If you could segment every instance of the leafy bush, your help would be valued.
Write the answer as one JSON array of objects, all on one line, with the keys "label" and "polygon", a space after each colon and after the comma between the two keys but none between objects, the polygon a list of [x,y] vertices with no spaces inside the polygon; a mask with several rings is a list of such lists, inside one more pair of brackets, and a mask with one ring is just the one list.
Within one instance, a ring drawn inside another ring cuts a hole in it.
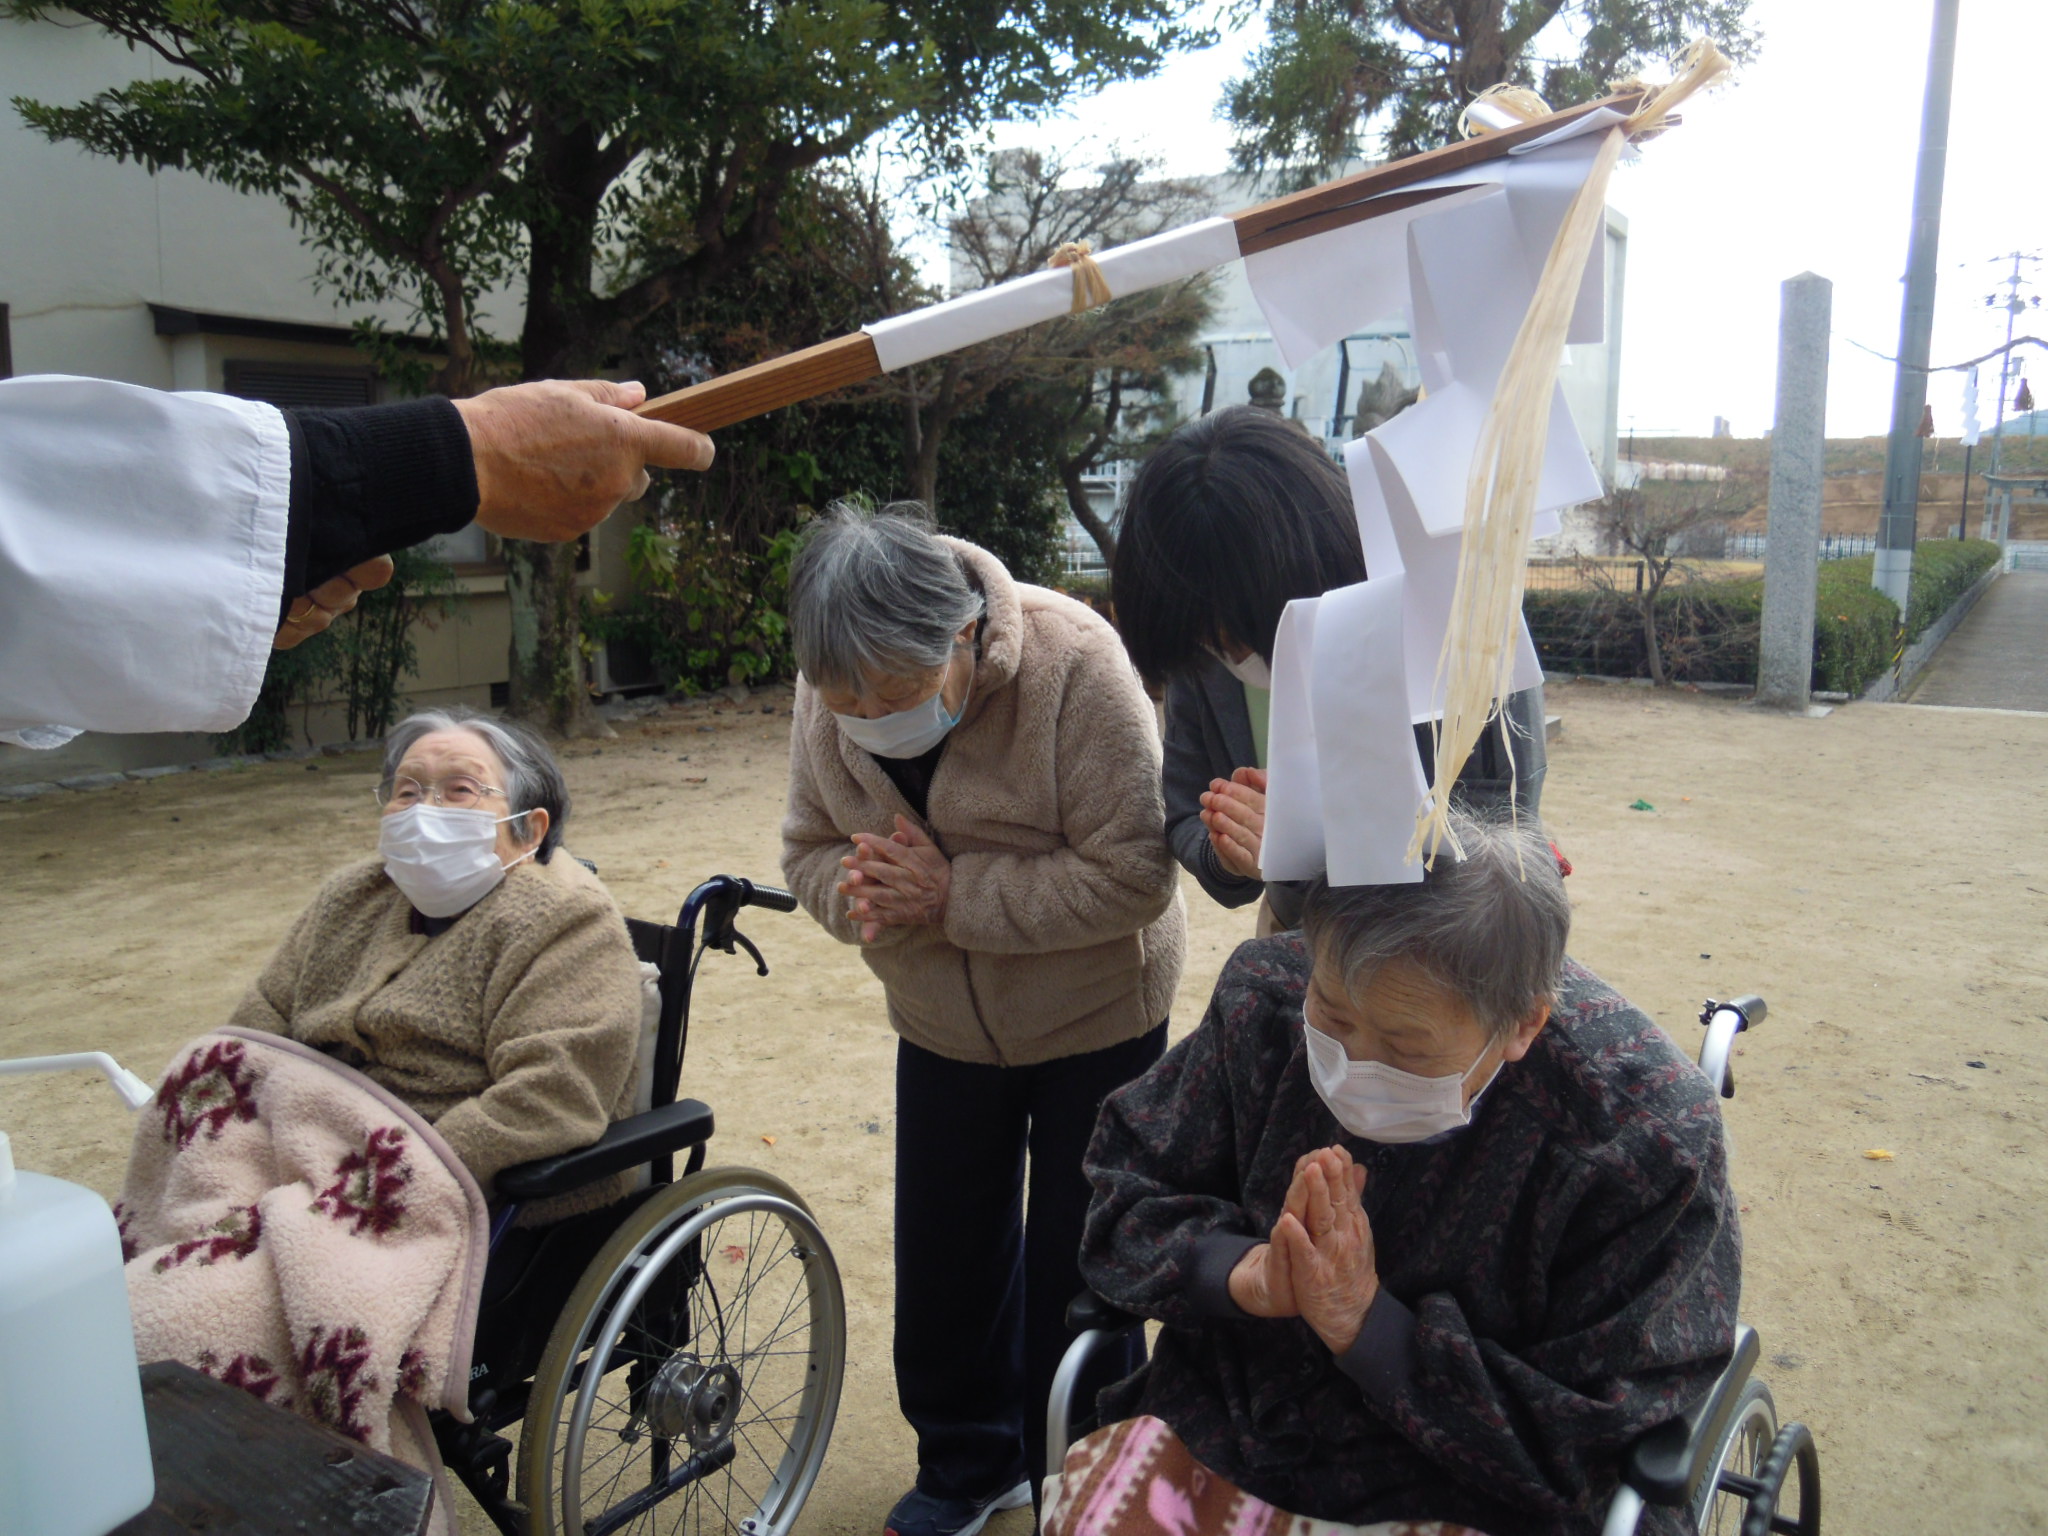
[{"label": "leafy bush", "polygon": [[[1974,539],[1966,540],[1923,540],[1915,546],[1907,610],[1901,638],[1902,645],[1911,646],[2001,557],[1998,545],[1991,541]],[[1873,556],[1861,556],[1832,563],[1867,584],[1872,576]]]},{"label": "leafy bush", "polygon": [[[1693,581],[1667,589],[1657,600],[1658,638],[1674,681],[1755,683],[1762,602],[1761,579]],[[1898,650],[1900,628],[1896,604],[1870,585],[1870,556],[1822,562],[1817,573],[1813,689],[1859,694],[1886,671]],[[1592,589],[1528,591],[1523,610],[1545,670],[1578,675],[1648,676],[1647,658],[1637,614],[1610,591]],[[1918,637],[1997,557],[1996,547],[1979,541],[1928,542],[1918,546],[1905,644]]]},{"label": "leafy bush", "polygon": [[644,649],[664,682],[677,691],[693,694],[735,684],[756,684],[790,674],[794,668],[785,609],[789,566],[800,534],[793,526],[760,541],[760,553],[746,551],[729,533],[700,518],[684,517],[635,527],[629,537],[628,560],[636,591],[624,602],[594,609],[586,618],[586,631],[596,640],[620,639]]}]

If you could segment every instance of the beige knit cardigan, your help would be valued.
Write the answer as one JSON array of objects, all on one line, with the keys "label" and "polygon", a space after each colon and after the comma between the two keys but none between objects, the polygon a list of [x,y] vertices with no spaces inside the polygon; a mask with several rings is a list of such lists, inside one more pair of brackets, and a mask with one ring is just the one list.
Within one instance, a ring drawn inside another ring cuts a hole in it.
[{"label": "beige knit cardigan", "polygon": [[[996,558],[969,543],[947,540],[988,602],[970,696],[932,776],[924,828],[950,860],[950,893],[942,927],[887,927],[863,957],[884,984],[892,1027],[912,1043],[957,1061],[1024,1066],[1108,1047],[1144,1033],[1166,1018],[1185,956],[1185,914],[1164,829],[1156,715],[1113,628],[1085,606],[1054,592],[1015,582]],[[808,913],[844,943],[859,943],[836,887],[853,832],[892,833],[896,816],[917,817],[872,756],[847,739],[806,681],[798,679],[782,869]]]},{"label": "beige knit cardigan", "polygon": [[[529,861],[511,868],[503,882],[436,938],[410,931],[412,908],[374,860],[350,865],[330,877],[269,960],[229,1022],[280,1034],[330,1053],[373,1079],[433,1123],[488,1194],[493,1176],[508,1166],[588,1145],[632,1109],[641,1009],[639,971],[620,912],[596,878],[559,848],[546,866]],[[603,1203],[623,1193],[624,1178],[605,1181],[529,1213],[544,1220]]]}]

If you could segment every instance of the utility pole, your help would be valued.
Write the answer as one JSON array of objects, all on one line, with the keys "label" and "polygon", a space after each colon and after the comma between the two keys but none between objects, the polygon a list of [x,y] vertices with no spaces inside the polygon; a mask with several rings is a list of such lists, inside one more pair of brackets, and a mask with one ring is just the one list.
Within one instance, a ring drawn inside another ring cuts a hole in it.
[{"label": "utility pole", "polygon": [[[2002,281],[2008,292],[2003,306],[2008,316],[2005,343],[1999,357],[1996,416],[1990,475],[1999,475],[2002,465],[2003,426],[2008,388],[2015,370],[2012,343],[2017,316],[2029,306],[2020,298],[2020,288],[2025,280],[2021,274],[2021,263],[2040,259],[2017,249],[2006,257],[2012,264],[2011,273]],[[1982,535],[1987,538],[1992,536],[1994,487],[1987,481],[1985,506],[1982,523]],[[1987,306],[1997,306],[1996,292],[1986,299]]]},{"label": "utility pole", "polygon": [[1873,585],[1894,599],[1902,616],[1906,611],[1917,528],[1917,511],[1923,442],[1918,435],[1925,405],[1952,80],[1960,0],[1936,0],[1915,185],[1913,211],[1882,513],[1873,567]]}]

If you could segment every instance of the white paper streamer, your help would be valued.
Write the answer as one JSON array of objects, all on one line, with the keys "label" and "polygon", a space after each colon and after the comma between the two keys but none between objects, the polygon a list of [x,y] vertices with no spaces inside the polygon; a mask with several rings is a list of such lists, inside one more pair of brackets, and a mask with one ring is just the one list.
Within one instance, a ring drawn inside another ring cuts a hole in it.
[{"label": "white paper streamer", "polygon": [[[881,367],[887,373],[1072,312],[1073,276],[1067,268],[1033,274],[911,313],[871,323],[863,328],[874,344]],[[1235,227],[1228,217],[1215,217],[1099,253],[1094,258],[1113,294],[1123,296],[1202,273],[1239,257]]]}]

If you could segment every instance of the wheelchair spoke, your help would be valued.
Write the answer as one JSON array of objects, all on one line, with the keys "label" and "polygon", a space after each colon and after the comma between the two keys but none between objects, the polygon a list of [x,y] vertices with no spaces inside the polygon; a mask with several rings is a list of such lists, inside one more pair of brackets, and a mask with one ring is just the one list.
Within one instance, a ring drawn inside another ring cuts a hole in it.
[{"label": "wheelchair spoke", "polygon": [[575,1315],[588,1320],[565,1361],[557,1349],[541,1402],[527,1424],[540,1465],[553,1488],[536,1488],[546,1536],[577,1536],[597,1528],[615,1536],[734,1536],[743,1530],[785,1536],[813,1480],[837,1395],[843,1351],[843,1310],[830,1254],[815,1229],[769,1176],[712,1171],[636,1230],[630,1247],[615,1246],[605,1259],[605,1279],[587,1281]]}]

